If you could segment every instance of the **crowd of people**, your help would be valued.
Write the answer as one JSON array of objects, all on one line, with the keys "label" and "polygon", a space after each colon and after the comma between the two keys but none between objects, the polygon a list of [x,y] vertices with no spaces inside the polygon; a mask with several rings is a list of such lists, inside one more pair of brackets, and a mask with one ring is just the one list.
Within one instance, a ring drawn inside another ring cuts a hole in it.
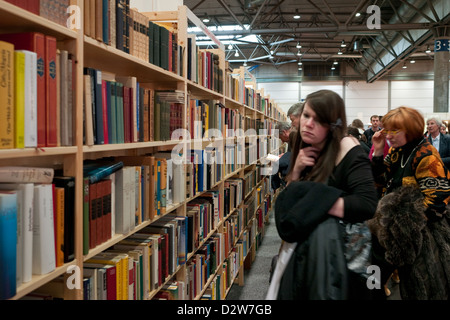
[{"label": "crowd of people", "polygon": [[[282,188],[275,203],[275,218],[277,230],[284,244],[290,244],[290,255],[283,267],[278,261],[277,268],[284,268],[276,284],[270,283],[277,291],[270,296],[280,299],[352,299],[384,300],[389,293],[385,286],[389,278],[394,275],[399,284],[401,300],[450,300],[450,234],[448,206],[450,201],[450,140],[445,123],[435,117],[425,120],[420,111],[402,105],[382,116],[374,115],[370,117],[370,126],[367,130],[359,118],[347,126],[344,100],[332,90],[321,90],[308,95],[304,102],[294,104],[287,113],[291,123],[279,123],[280,139],[288,143],[289,149],[280,160],[279,172],[272,177],[279,182],[273,188]],[[371,275],[368,270],[357,269],[356,265],[375,266],[378,271]],[[364,247],[368,254],[362,255]]]}]

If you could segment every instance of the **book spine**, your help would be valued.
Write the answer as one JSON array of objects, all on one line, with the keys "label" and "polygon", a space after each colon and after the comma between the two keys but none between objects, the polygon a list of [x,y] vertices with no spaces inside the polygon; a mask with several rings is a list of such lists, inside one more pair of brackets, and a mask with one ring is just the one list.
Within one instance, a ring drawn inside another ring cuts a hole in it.
[{"label": "book spine", "polygon": [[94,70],[94,85],[93,90],[94,88],[95,110],[95,124],[96,132],[95,130],[96,138],[96,144],[99,145],[105,143],[104,139],[103,116],[102,88],[102,74],[100,70]]},{"label": "book spine", "polygon": [[90,210],[89,195],[90,189],[89,178],[85,177],[83,180],[83,255],[87,255],[89,252],[89,243],[90,239],[89,234],[89,220]]},{"label": "book spine", "polygon": [[56,57],[56,53],[57,47],[56,38],[49,36],[45,36],[45,62],[46,66],[45,70],[46,96],[46,147],[56,147],[58,138],[57,135],[57,100]]},{"label": "book spine", "polygon": [[37,147],[37,79],[36,75],[37,71],[37,54],[34,52],[26,50],[21,50],[25,55],[25,90],[24,94],[25,98],[24,111],[24,147]]},{"label": "book spine", "polygon": [[89,179],[90,183],[95,183],[105,178],[116,171],[117,171],[122,168],[123,168],[123,162],[119,162],[112,165],[108,166],[99,167],[95,169],[88,172],[89,175]]},{"label": "book spine", "polygon": [[54,270],[56,266],[55,259],[55,242],[53,228],[54,228],[53,197],[52,192],[53,184],[41,184],[39,185],[35,185],[34,202],[34,207],[35,213],[33,219],[33,274],[37,274],[39,275],[46,274]]},{"label": "book spine", "polygon": [[54,169],[50,168],[28,167],[0,167],[0,182],[17,183],[51,183],[53,179]]},{"label": "book spine", "polygon": [[6,42],[0,41],[0,77],[5,81],[5,85],[0,86],[0,149],[5,149],[14,148],[14,74],[14,45]]},{"label": "book spine", "polygon": [[104,144],[109,144],[109,134],[108,119],[108,115],[107,94],[107,88],[106,81],[102,80],[101,88],[102,100],[102,107],[101,105],[102,113],[103,134],[104,140]]},{"label": "book spine", "polygon": [[25,119],[25,66],[25,53],[18,51],[14,51],[14,81],[15,79],[14,88],[15,93],[14,96],[15,107],[14,110],[14,144],[15,148],[24,148],[25,144],[24,143],[25,127],[24,123]]},{"label": "book spine", "polygon": [[0,193],[0,273],[0,299],[4,300],[13,297],[16,293],[16,265],[17,257],[16,246],[10,244],[17,244],[17,193],[13,192],[5,193]]}]

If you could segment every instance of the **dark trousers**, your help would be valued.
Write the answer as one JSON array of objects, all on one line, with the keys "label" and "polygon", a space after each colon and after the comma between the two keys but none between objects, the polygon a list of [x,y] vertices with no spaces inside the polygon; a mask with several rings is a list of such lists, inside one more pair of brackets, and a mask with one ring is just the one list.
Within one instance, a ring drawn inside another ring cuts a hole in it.
[{"label": "dark trousers", "polygon": [[374,300],[386,300],[387,298],[384,290],[384,286],[393,272],[396,268],[393,265],[386,261],[385,256],[385,249],[381,245],[375,235],[372,234],[372,265],[377,265],[380,269],[381,275],[380,277],[381,285],[380,289],[373,289],[372,296]]}]

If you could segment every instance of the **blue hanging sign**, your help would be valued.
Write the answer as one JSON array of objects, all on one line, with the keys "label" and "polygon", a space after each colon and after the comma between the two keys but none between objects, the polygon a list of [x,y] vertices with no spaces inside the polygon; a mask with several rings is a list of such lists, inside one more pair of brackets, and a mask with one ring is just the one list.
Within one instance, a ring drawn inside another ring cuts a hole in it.
[{"label": "blue hanging sign", "polygon": [[437,52],[450,51],[450,39],[436,39],[434,43],[434,52]]}]

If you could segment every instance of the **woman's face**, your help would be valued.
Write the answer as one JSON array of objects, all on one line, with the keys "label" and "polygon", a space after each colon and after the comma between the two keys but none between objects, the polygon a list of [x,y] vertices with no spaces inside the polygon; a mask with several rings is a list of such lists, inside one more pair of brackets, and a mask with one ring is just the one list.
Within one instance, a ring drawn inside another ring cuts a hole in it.
[{"label": "woman's face", "polygon": [[386,137],[386,138],[389,142],[391,147],[397,148],[402,146],[406,144],[407,142],[406,134],[405,132],[401,130],[393,129],[389,130],[385,129],[384,128],[383,133]]},{"label": "woman's face", "polygon": [[306,103],[303,111],[300,118],[300,129],[301,137],[304,142],[309,144],[320,149],[324,147],[329,130],[328,126],[323,126],[317,119],[316,113],[313,110],[308,103]]}]

